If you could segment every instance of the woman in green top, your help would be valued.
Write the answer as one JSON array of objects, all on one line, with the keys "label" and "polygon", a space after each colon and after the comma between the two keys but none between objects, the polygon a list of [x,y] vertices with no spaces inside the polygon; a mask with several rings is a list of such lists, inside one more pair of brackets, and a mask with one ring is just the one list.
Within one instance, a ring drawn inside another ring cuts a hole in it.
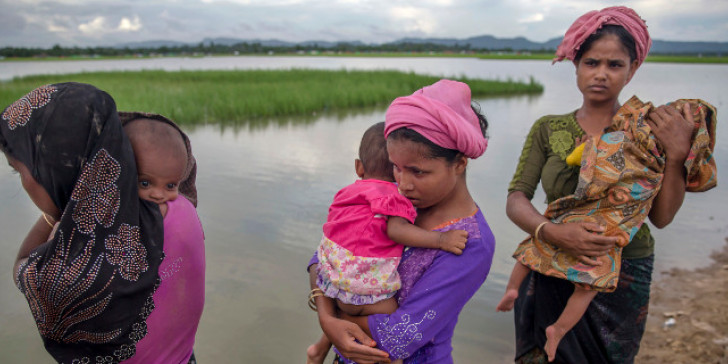
[{"label": "woman in green top", "polygon": [[[509,218],[527,233],[534,234],[537,229],[540,238],[566,251],[587,264],[597,263],[589,257],[603,256],[616,242],[617,238],[598,235],[604,229],[599,225],[581,222],[558,224],[550,223],[530,202],[540,180],[549,202],[573,193],[578,181],[579,167],[567,166],[565,159],[586,135],[598,135],[610,125],[620,106],[618,98],[622,89],[630,80],[645,57],[651,43],[644,23],[633,10],[622,7],[613,7],[585,14],[573,24],[557,51],[557,57],[571,59],[576,67],[577,85],[583,96],[581,108],[567,114],[544,116],[535,123],[527,138],[513,179],[510,185],[506,208]],[[598,293],[577,325],[562,338],[555,361],[569,363],[632,363],[644,330],[654,256],[654,240],[647,225],[643,226],[623,251],[619,287],[612,293]],[[514,306],[517,342],[516,363],[545,363],[547,358],[543,350],[546,339],[545,329],[558,319],[575,287],[568,281],[531,272],[520,287]],[[683,164],[689,152],[692,127],[680,111],[668,106],[661,106],[650,113],[647,121],[665,150],[666,160],[662,189],[655,199],[649,217],[655,227],[662,228],[671,222],[683,202],[685,190],[685,175]]]}]

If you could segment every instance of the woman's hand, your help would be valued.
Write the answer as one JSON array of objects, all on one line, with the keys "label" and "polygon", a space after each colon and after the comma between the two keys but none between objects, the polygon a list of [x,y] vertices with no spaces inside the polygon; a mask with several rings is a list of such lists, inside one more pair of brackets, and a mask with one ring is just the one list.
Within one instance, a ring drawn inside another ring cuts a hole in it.
[{"label": "woman's hand", "polygon": [[682,114],[672,106],[660,106],[651,112],[646,119],[657,139],[663,146],[666,157],[666,161],[661,190],[655,198],[648,216],[655,227],[663,228],[672,222],[684,200],[686,184],[686,171],[684,167],[684,163],[690,151],[692,135],[694,130],[690,105],[686,103],[682,109]]},{"label": "woman's hand", "polygon": [[[539,233],[539,237],[554,245],[558,246],[579,259],[582,263],[592,265],[600,265],[597,260],[590,258],[604,255],[617,243],[618,237],[609,237],[597,234],[605,230],[599,225],[594,223],[578,222],[555,224],[550,222],[543,226]],[[508,195],[506,211],[509,218],[528,234],[533,234],[537,226],[546,221],[544,216],[538,212],[523,192],[515,191]]]},{"label": "woman's hand", "polygon": [[681,111],[670,105],[666,105],[660,106],[651,111],[647,116],[646,121],[650,126],[656,138],[660,142],[664,149],[668,163],[678,163],[682,165],[689,154],[694,127],[690,105],[686,102]]},{"label": "woman's hand", "polygon": [[361,364],[386,363],[390,363],[389,355],[385,352],[375,348],[376,344],[359,326],[351,322],[333,317],[319,315],[319,320],[322,329],[332,343],[344,357]]},{"label": "woman's hand", "polygon": [[[322,295],[314,297],[320,325],[323,331],[332,343],[344,357],[362,364],[375,363],[381,362],[386,363],[391,362],[388,357],[387,353],[375,348],[376,344],[366,333],[361,327],[354,323],[338,318],[336,310],[336,304],[334,300],[328,297]],[[310,288],[317,288],[316,281],[318,264],[313,264],[308,268],[309,272]]]},{"label": "woman's hand", "polygon": [[602,263],[591,257],[599,257],[607,254],[609,250],[613,248],[619,239],[613,236],[604,236],[597,233],[604,232],[604,228],[598,224],[585,222],[572,222],[563,224],[547,223],[540,231],[540,236],[543,240],[559,247],[577,258],[580,262],[590,265],[599,265]]}]

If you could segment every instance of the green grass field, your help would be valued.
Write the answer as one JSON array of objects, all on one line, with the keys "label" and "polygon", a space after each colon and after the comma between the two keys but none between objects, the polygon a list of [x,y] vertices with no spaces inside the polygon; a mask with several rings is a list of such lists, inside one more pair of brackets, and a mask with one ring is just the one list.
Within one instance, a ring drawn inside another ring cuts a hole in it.
[{"label": "green grass field", "polygon": [[[700,63],[723,64],[728,64],[728,56],[723,57],[715,56],[676,55],[649,55],[645,61],[645,62],[668,63]],[[523,60],[551,60],[555,57],[553,53],[534,53],[526,54],[504,53],[491,53],[493,54],[482,55],[478,55],[478,58],[483,59]]]},{"label": "green grass field", "polygon": [[[5,107],[35,88],[45,84],[73,81],[92,84],[112,95],[116,101],[118,110],[135,110],[160,113],[182,124],[214,122],[248,122],[256,119],[292,116],[309,116],[314,113],[330,110],[342,110],[389,104],[396,97],[410,94],[421,87],[436,82],[440,78],[430,76],[394,71],[333,71],[296,69],[290,70],[211,71],[175,71],[94,72],[64,75],[45,75],[17,78],[7,82],[0,82],[0,106]],[[522,82],[470,79],[461,77],[456,79],[470,84],[473,97],[512,95],[541,93],[544,87],[533,80]]]}]

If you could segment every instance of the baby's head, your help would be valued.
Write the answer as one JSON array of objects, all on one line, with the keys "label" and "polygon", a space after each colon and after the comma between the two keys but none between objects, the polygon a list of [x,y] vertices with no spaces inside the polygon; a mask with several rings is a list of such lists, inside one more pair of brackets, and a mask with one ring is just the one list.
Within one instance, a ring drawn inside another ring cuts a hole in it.
[{"label": "baby's head", "polygon": [[129,138],[134,151],[137,166],[139,197],[143,199],[162,205],[169,201],[175,200],[178,196],[179,185],[183,178],[186,170],[188,157],[185,143],[179,131],[167,123],[152,119],[142,118],[128,122],[124,125],[124,129]]},{"label": "baby's head", "polygon": [[392,163],[389,161],[384,134],[384,122],[380,122],[373,125],[365,131],[360,144],[359,151],[359,158],[355,163],[356,172],[359,177],[365,179],[375,179],[393,182],[394,180]]}]

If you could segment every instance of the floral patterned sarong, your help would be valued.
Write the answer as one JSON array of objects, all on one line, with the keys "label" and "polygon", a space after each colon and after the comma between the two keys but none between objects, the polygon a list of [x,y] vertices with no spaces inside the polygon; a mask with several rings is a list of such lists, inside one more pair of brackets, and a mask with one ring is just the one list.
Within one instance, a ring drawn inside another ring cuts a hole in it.
[{"label": "floral patterned sarong", "polygon": [[[556,223],[577,222],[583,221],[597,223],[605,227],[604,236],[618,236],[619,242],[608,254],[597,258],[602,264],[598,266],[585,265],[559,248],[534,237],[529,237],[520,244],[513,256],[521,263],[543,274],[571,281],[586,289],[609,292],[616,288],[621,264],[621,251],[632,239],[648,215],[654,198],[659,192],[662,183],[665,160],[663,151],[645,120],[654,105],[642,102],[634,96],[620,108],[611,125],[600,137],[589,138],[585,147],[579,177],[579,182],[574,194],[556,200],[549,204],[544,216]],[[685,103],[690,103],[695,129],[690,152],[685,162],[687,174],[687,191],[696,192],[706,191],[716,186],[717,168],[712,154],[715,142],[716,110],[712,105],[698,99],[682,99],[672,103],[679,111]]]},{"label": "floral patterned sarong", "polygon": [[326,296],[338,299],[347,304],[359,305],[372,304],[392,297],[401,286],[401,282],[397,270],[401,257],[367,257],[357,256],[350,251],[324,236],[317,252],[319,259],[317,284],[323,291]]}]

